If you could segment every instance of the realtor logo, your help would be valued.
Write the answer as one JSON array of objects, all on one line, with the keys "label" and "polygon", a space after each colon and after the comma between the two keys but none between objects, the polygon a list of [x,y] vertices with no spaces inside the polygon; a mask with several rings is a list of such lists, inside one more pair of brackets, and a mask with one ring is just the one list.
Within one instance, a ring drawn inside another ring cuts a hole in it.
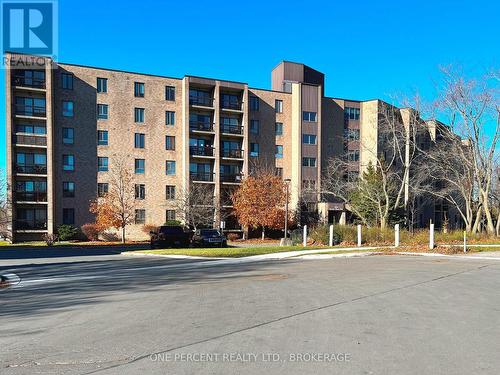
[{"label": "realtor logo", "polygon": [[1,0],[2,38],[2,52],[5,53],[6,51],[31,55],[43,55],[55,59],[57,52],[57,0],[33,0],[29,1],[13,0]]}]

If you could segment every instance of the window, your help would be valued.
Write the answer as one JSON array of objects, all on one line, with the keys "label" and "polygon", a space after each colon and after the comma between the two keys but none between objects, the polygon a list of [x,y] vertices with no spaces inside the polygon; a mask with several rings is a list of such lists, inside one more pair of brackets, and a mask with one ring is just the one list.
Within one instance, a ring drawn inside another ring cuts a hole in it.
[{"label": "window", "polygon": [[259,144],[257,143],[250,143],[250,156],[253,157],[258,157],[259,155]]},{"label": "window", "polygon": [[276,99],[275,102],[275,112],[278,113],[282,113],[283,111],[283,101],[281,100]]},{"label": "window", "polygon": [[134,121],[137,123],[142,123],[144,122],[145,114],[145,109],[143,108],[135,108],[134,111]]},{"label": "window", "polygon": [[166,150],[175,150],[175,137],[173,136],[166,136],[165,141],[165,146]]},{"label": "window", "polygon": [[166,175],[175,175],[176,171],[176,165],[175,161],[171,161],[167,160],[166,163]]},{"label": "window", "polygon": [[143,184],[135,184],[135,199],[144,200],[145,198],[145,185]]},{"label": "window", "polygon": [[38,134],[42,135],[46,134],[46,128],[45,126],[30,124],[17,124],[16,127],[16,131],[17,133]]},{"label": "window", "polygon": [[135,159],[135,173],[138,174],[144,174],[145,172],[145,159]]},{"label": "window", "polygon": [[176,220],[176,211],[174,210],[166,210],[166,221],[172,221]]},{"label": "window", "polygon": [[175,186],[171,185],[167,185],[166,188],[166,199],[169,200],[175,200],[176,195],[175,194]]},{"label": "window", "polygon": [[281,167],[276,167],[275,170],[275,175],[281,177],[283,176],[283,168]]},{"label": "window", "polygon": [[15,100],[15,113],[21,115],[27,116],[42,117],[46,117],[46,100],[41,98],[17,97],[16,95]]},{"label": "window", "polygon": [[62,88],[65,89],[72,90],[73,88],[73,74],[63,73],[61,75],[62,84]]},{"label": "window", "polygon": [[303,121],[314,122],[316,122],[317,113],[315,112],[311,112],[303,111]]},{"label": "window", "polygon": [[97,92],[100,93],[107,93],[107,81],[109,81],[105,78],[97,78]]},{"label": "window", "polygon": [[305,190],[314,191],[316,188],[316,180],[303,180],[302,183],[302,188]]},{"label": "window", "polygon": [[354,162],[359,161],[359,150],[349,150],[347,155],[348,159],[348,161],[350,161]]},{"label": "window", "polygon": [[275,125],[275,135],[279,136],[283,135],[283,123],[279,122],[276,122]]},{"label": "window", "polygon": [[62,104],[62,109],[63,107],[62,113],[64,117],[73,117],[74,115],[74,106],[72,101],[63,101]]},{"label": "window", "polygon": [[109,189],[109,184],[107,183],[98,183],[97,187],[97,191],[98,197],[102,197],[106,195],[108,193]]},{"label": "window", "polygon": [[74,217],[75,215],[74,208],[63,208],[63,224],[72,225],[75,223]]},{"label": "window", "polygon": [[74,171],[74,156],[72,155],[63,155],[63,170],[66,171]]},{"label": "window", "polygon": [[344,138],[349,141],[358,141],[360,138],[360,130],[358,129],[345,129],[344,132]]},{"label": "window", "polygon": [[259,111],[259,106],[260,102],[258,97],[254,96],[250,96],[250,110],[253,111]]},{"label": "window", "polygon": [[108,170],[108,157],[98,157],[98,171],[103,172],[107,172]]},{"label": "window", "polygon": [[315,145],[316,144],[317,136],[312,134],[303,134],[303,142],[304,144],[308,144]]},{"label": "window", "polygon": [[275,148],[275,157],[278,158],[283,158],[283,146],[281,145],[276,145]]},{"label": "window", "polygon": [[75,193],[75,183],[73,182],[63,182],[63,197],[74,197]]},{"label": "window", "polygon": [[134,140],[134,147],[137,148],[141,148],[141,149],[145,148],[145,134],[139,133],[135,133]]},{"label": "window", "polygon": [[99,130],[97,131],[98,145],[108,145],[108,131],[103,130]]},{"label": "window", "polygon": [[166,86],[165,89],[165,97],[167,101],[175,101],[175,87],[173,86]]},{"label": "window", "polygon": [[250,132],[253,134],[259,134],[259,131],[260,125],[258,120],[250,120]]},{"label": "window", "polygon": [[166,111],[166,123],[167,127],[168,125],[172,126],[175,125],[175,112],[171,111]]},{"label": "window", "polygon": [[72,128],[68,128],[64,127],[63,129],[62,127],[63,140],[63,144],[73,144],[74,142],[74,129]]},{"label": "window", "polygon": [[360,114],[360,110],[359,108],[345,107],[344,112],[344,117],[345,119],[354,120],[359,120]]},{"label": "window", "polygon": [[302,166],[307,167],[316,167],[316,158],[312,157],[303,157],[302,160]]},{"label": "window", "polygon": [[97,107],[97,118],[100,119],[108,119],[108,105],[106,104],[98,104]]},{"label": "window", "polygon": [[145,88],[144,83],[136,82],[134,84],[134,96],[137,97],[144,97],[145,92]]},{"label": "window", "polygon": [[136,209],[135,212],[135,224],[143,224],[145,223],[145,219],[146,213],[145,209]]}]

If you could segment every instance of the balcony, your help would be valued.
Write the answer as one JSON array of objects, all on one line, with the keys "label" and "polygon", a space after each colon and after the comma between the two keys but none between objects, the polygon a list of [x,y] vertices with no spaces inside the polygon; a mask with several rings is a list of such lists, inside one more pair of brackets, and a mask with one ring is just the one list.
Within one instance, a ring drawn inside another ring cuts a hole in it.
[{"label": "balcony", "polygon": [[242,179],[243,176],[240,174],[221,174],[220,177],[221,182],[232,183],[241,183]]},{"label": "balcony", "polygon": [[221,152],[221,156],[227,158],[231,158],[242,159],[243,157],[243,151],[240,149],[222,149]]},{"label": "balcony", "polygon": [[47,145],[47,140],[45,135],[14,135],[13,138],[13,143],[17,145],[37,146],[41,146],[46,147]]},{"label": "balcony", "polygon": [[191,181],[206,182],[213,182],[213,173],[211,172],[190,172],[190,177]]},{"label": "balcony", "polygon": [[214,150],[212,146],[207,146],[203,147],[197,146],[190,146],[190,154],[193,156],[204,156],[213,157],[214,155]]},{"label": "balcony", "polygon": [[204,96],[189,96],[189,104],[193,106],[199,106],[213,108],[213,103],[214,99],[212,97]]},{"label": "balcony", "polygon": [[12,86],[25,87],[27,87],[39,89],[45,89],[45,79],[33,77],[19,76],[15,75],[17,76],[13,76],[12,81]]},{"label": "balcony", "polygon": [[29,106],[20,104],[16,104],[15,107],[15,114],[18,115],[23,116],[36,117],[45,118],[46,116],[46,108],[41,106]]},{"label": "balcony", "polygon": [[30,174],[38,174],[43,175],[47,174],[47,165],[38,164],[16,164],[14,169],[17,173]]},{"label": "balcony", "polygon": [[232,125],[222,124],[220,125],[221,129],[221,133],[235,135],[243,135],[243,127],[240,125]]},{"label": "balcony", "polygon": [[240,111],[242,110],[242,101],[234,99],[229,100],[225,99],[222,99],[220,105],[221,105],[221,109],[233,110]]},{"label": "balcony", "polygon": [[47,230],[47,222],[44,220],[36,220],[30,219],[32,220],[16,220],[15,222],[15,226],[16,230]]},{"label": "balcony", "polygon": [[203,122],[195,121],[190,121],[189,126],[190,124],[190,130],[193,131],[197,131],[212,132],[214,131],[212,123]]},{"label": "balcony", "polygon": [[15,193],[15,198],[17,202],[47,202],[47,192],[39,191],[18,191],[16,192]]}]

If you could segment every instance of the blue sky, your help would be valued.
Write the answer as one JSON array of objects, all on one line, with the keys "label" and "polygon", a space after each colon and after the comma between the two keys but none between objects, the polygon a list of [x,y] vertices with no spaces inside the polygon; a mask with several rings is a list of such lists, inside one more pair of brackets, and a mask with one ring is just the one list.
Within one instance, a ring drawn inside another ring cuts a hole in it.
[{"label": "blue sky", "polygon": [[[432,98],[439,65],[458,64],[469,70],[477,71],[499,65],[500,35],[498,20],[500,1],[428,0],[383,1],[259,1],[175,1],[59,0],[59,60],[63,62],[97,66],[179,77],[188,74],[247,82],[253,87],[270,88],[270,71],[282,59],[302,62],[326,74],[326,96],[362,99],[382,98],[388,100],[395,95],[410,94],[417,90],[426,98]],[[5,113],[3,109],[0,121],[0,144],[5,145]],[[5,109],[4,75],[1,74],[0,104]],[[5,167],[5,147],[1,146],[0,169]]]}]

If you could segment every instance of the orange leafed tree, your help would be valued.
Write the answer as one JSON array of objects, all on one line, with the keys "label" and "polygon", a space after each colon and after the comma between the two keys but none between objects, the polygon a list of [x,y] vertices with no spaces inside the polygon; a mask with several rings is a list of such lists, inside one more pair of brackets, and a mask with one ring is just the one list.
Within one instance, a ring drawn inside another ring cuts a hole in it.
[{"label": "orange leafed tree", "polygon": [[126,226],[134,221],[135,213],[135,193],[133,179],[132,175],[125,161],[119,158],[116,158],[110,171],[109,176],[109,192],[102,197],[96,199],[90,203],[90,211],[96,215],[96,223],[101,231],[113,227],[117,229],[121,229],[122,242],[124,243],[126,239]]},{"label": "orange leafed tree", "polygon": [[265,172],[244,179],[241,185],[232,196],[233,204],[236,216],[240,224],[252,228],[262,228],[262,238],[265,238],[265,228],[279,229],[283,228],[285,217],[284,209],[286,198],[285,185],[281,177]]}]

